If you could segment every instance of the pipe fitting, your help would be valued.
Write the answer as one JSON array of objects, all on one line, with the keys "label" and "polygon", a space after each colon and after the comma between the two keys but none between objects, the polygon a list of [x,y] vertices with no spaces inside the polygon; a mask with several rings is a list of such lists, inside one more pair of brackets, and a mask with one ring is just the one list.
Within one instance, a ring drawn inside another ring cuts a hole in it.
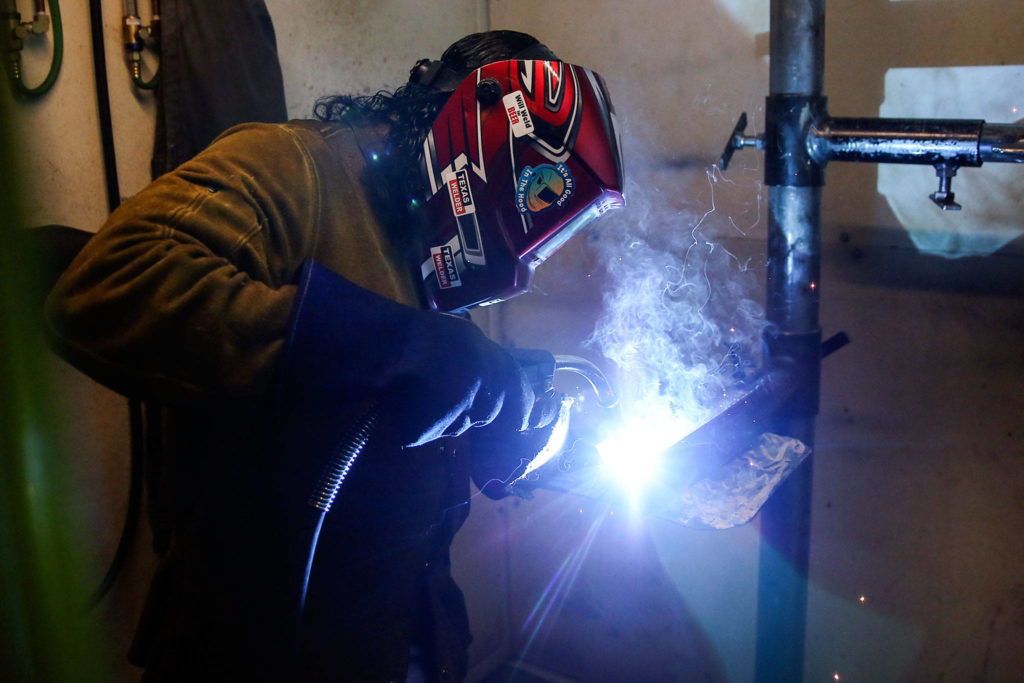
[{"label": "pipe fitting", "polygon": [[811,138],[811,130],[827,119],[827,97],[815,95],[782,95],[771,95],[766,98],[766,126],[763,145],[765,150],[765,184],[771,186],[802,187],[819,187],[824,185],[824,166],[812,152],[808,142]]}]

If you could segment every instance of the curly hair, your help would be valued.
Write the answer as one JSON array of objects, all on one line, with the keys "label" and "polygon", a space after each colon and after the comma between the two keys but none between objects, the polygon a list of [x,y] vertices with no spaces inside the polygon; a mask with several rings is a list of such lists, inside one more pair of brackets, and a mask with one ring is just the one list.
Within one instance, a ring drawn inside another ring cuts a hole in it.
[{"label": "curly hair", "polygon": [[[406,84],[391,92],[383,90],[371,95],[344,94],[321,98],[315,103],[314,114],[318,119],[326,121],[351,121],[386,125],[388,130],[384,140],[390,165],[401,179],[400,185],[407,194],[414,194],[417,183],[420,146],[437,116],[451,95],[452,89],[419,84],[413,77],[414,67]],[[490,63],[507,59],[557,59],[553,52],[531,35],[515,31],[499,30],[471,34],[454,43],[445,50],[440,60],[444,68],[459,82],[475,70]]]}]

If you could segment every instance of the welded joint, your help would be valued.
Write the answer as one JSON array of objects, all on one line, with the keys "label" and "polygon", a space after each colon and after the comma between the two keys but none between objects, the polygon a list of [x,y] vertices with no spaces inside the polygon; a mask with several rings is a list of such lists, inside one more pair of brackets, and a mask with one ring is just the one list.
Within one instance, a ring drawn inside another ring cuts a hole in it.
[{"label": "welded joint", "polygon": [[794,378],[792,383],[795,388],[778,410],[777,415],[788,419],[797,418],[813,418],[818,414],[820,406],[820,368],[823,355],[822,334],[820,327],[806,332],[791,332],[781,330],[774,326],[769,325],[765,330],[763,337],[768,368],[773,371],[791,373]]},{"label": "welded joint", "polygon": [[796,187],[819,187],[824,185],[824,171],[825,163],[815,158],[808,143],[813,129],[827,118],[827,97],[815,95],[772,95],[766,98],[766,127],[764,135],[765,163],[765,183],[769,186]]}]

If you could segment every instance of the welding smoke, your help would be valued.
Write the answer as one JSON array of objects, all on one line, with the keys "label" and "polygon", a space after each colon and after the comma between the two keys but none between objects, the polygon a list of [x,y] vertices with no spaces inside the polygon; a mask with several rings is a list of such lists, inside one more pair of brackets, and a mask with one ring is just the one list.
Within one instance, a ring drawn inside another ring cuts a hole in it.
[{"label": "welding smoke", "polygon": [[604,225],[591,243],[605,272],[604,307],[588,342],[613,363],[620,399],[626,440],[635,448],[641,444],[657,450],[670,446],[731,402],[731,398],[753,379],[759,365],[763,316],[759,283],[763,257],[742,257],[736,249],[749,237],[761,237],[761,185],[754,181],[733,193],[746,198],[735,217],[715,204],[716,190],[726,183],[736,186],[713,167],[706,172],[706,186],[688,205],[672,206],[655,190],[646,191],[638,185],[627,189],[628,206],[615,221]]}]

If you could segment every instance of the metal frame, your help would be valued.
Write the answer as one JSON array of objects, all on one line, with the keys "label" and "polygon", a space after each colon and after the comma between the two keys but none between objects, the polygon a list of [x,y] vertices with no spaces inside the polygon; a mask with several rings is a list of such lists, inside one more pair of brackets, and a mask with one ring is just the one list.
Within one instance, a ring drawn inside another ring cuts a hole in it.
[{"label": "metal frame", "polygon": [[[950,184],[959,166],[981,166],[984,161],[1024,163],[1024,126],[971,120],[921,119],[858,119],[829,117],[824,90],[824,0],[771,0],[770,78],[764,135],[745,137],[746,115],[740,117],[720,161],[724,170],[734,150],[749,146],[765,150],[765,183],[769,188],[765,346],[767,373],[784,372],[794,380],[784,384],[789,390],[767,424],[769,431],[799,439],[813,449],[815,417],[818,411],[822,351],[819,312],[821,198],[825,167],[829,161],[925,164],[935,166],[940,188],[929,197],[943,210],[958,210]],[[762,683],[803,680],[813,465],[809,457],[777,490],[760,512],[761,541],[758,596],[756,680]]]}]

